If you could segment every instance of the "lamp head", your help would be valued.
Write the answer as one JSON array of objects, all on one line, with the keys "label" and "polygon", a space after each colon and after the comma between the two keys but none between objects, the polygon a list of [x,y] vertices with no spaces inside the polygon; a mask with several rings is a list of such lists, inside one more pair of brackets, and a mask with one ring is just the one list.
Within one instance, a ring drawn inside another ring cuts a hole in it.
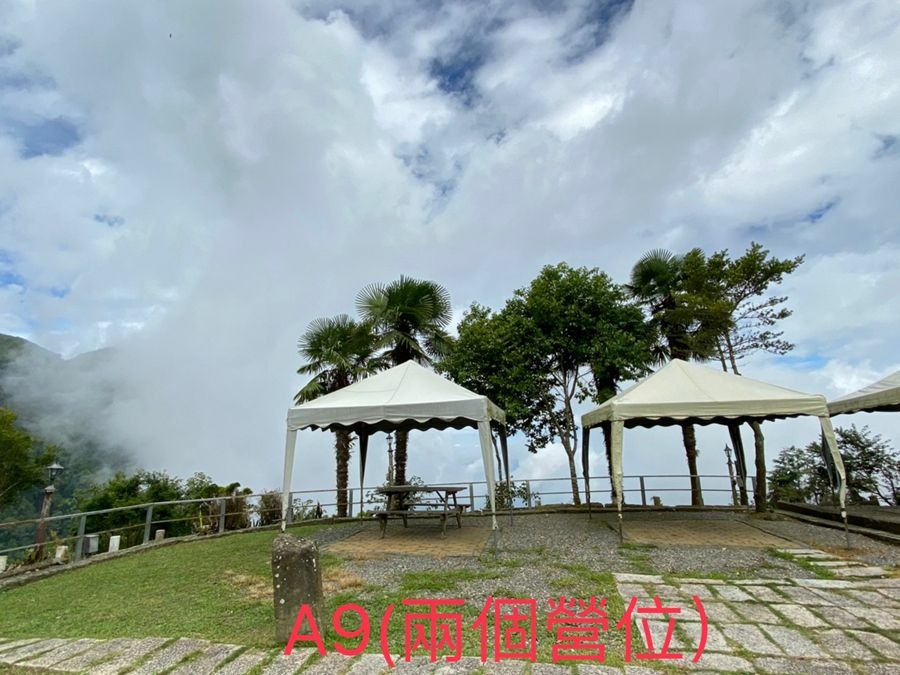
[{"label": "lamp head", "polygon": [[47,467],[47,470],[51,484],[55,479],[65,468],[56,461],[55,460],[52,464]]}]

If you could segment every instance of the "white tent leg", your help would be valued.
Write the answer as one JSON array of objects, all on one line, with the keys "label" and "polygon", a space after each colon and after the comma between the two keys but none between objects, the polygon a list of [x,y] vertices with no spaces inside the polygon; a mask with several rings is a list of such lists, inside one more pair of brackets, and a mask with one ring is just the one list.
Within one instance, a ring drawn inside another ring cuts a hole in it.
[{"label": "white tent leg", "polygon": [[620,543],[623,543],[622,516],[623,486],[622,458],[623,454],[623,435],[624,423],[621,421],[613,421],[610,423],[611,431],[611,449],[612,481],[615,487],[619,535]]},{"label": "white tent leg", "polygon": [[846,508],[846,471],[839,451],[837,445],[836,439],[830,417],[827,415],[819,416],[823,437],[831,455],[840,481],[838,492],[839,503],[841,511],[841,516],[844,524],[847,548],[850,549],[850,541]]},{"label": "white tent leg", "polygon": [[292,473],[297,431],[296,430],[288,429],[286,437],[282,493],[282,507],[281,530],[283,533],[286,529],[288,508],[290,507],[290,493],[292,478]]},{"label": "white tent leg", "polygon": [[478,428],[484,467],[488,488],[488,495],[491,508],[492,522],[492,529],[497,531],[498,527],[496,516],[495,489],[495,483],[494,479],[495,471],[492,449],[492,445],[490,427],[488,421],[478,422]]}]

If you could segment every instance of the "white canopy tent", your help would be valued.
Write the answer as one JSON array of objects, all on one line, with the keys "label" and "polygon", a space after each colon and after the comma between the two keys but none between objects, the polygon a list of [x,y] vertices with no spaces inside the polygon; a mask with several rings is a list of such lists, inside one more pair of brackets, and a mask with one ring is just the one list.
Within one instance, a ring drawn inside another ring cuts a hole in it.
[{"label": "white canopy tent", "polygon": [[505,413],[486,397],[474,393],[411,361],[400,365],[288,410],[282,500],[282,531],[286,526],[297,432],[302,429],[318,429],[328,431],[343,429],[357,433],[360,443],[360,499],[361,503],[368,439],[371,433],[418,429],[478,428],[494,530],[497,526],[495,511],[495,469],[491,435],[491,423],[498,428],[507,483],[509,479],[508,456],[505,429]]},{"label": "white canopy tent", "polygon": [[890,375],[853,393],[848,394],[833,401],[828,404],[829,411],[832,416],[860,412],[900,412],[900,370]]},{"label": "white canopy tent", "polygon": [[615,488],[618,515],[621,523],[622,511],[622,461],[624,428],[694,424],[698,425],[740,423],[811,415],[819,418],[824,443],[828,448],[826,459],[834,473],[842,514],[845,519],[845,471],[837,446],[824,396],[806,394],[725,372],[674,359],[664,367],[620,394],[607,400],[598,408],[582,416],[583,466],[587,499],[590,505],[588,453],[590,429],[601,426],[611,441],[612,482]]}]

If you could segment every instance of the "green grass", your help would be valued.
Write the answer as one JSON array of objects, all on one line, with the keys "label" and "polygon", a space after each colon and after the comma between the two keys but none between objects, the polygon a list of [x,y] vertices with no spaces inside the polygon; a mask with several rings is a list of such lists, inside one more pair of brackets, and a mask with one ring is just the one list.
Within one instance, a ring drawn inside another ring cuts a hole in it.
[{"label": "green grass", "polygon": [[817,565],[804,558],[800,557],[775,549],[770,549],[768,552],[770,556],[793,563],[795,565],[815,575],[819,578],[826,579],[832,579],[836,578],[836,574],[829,568]]},{"label": "green grass", "polygon": [[[354,601],[366,608],[373,626],[379,625],[382,616],[389,605],[394,605],[394,612],[389,625],[388,640],[393,652],[402,654],[404,642],[404,625],[402,616],[407,611],[414,612],[425,611],[425,608],[404,607],[403,602],[408,599],[453,599],[466,595],[466,583],[488,581],[487,590],[475,600],[469,599],[463,605],[438,607],[439,612],[455,612],[461,615],[463,654],[480,656],[480,632],[473,627],[484,609],[488,596],[496,599],[531,600],[509,586],[508,575],[511,566],[508,561],[494,561],[482,559],[478,570],[449,570],[437,573],[419,572],[402,576],[397,590],[369,586],[354,594]],[[562,565],[557,567],[562,574],[553,584],[553,600],[558,601],[560,597],[585,599],[592,597],[608,598],[607,610],[611,629],[600,637],[606,646],[606,665],[621,666],[623,650],[622,646],[623,636],[613,627],[624,611],[624,605],[616,590],[612,573],[595,571],[581,565]],[[546,630],[550,597],[537,597],[536,602],[536,631],[537,661],[551,662],[555,633]],[[493,659],[493,613],[488,614],[488,660]],[[373,639],[367,651],[379,651],[377,640]],[[347,622],[344,627],[351,630],[359,624]]]},{"label": "green grass", "polygon": [[[162,547],[69,571],[34,583],[0,592],[0,635],[10,638],[41,637],[193,637],[260,647],[274,647],[271,597],[260,599],[261,589],[271,587],[271,545],[278,532],[271,530]],[[333,556],[323,555],[322,562],[324,570],[339,563]],[[296,535],[310,532],[309,527],[291,529]]]},{"label": "green grass", "polygon": [[[285,646],[275,642],[271,589],[271,546],[277,531],[263,531],[159,547],[65,572],[21,587],[0,592],[0,636],[11,638],[38,637],[170,637],[187,637],[272,649]],[[463,654],[480,655],[480,633],[473,628],[489,596],[499,599],[530,600],[512,579],[523,568],[539,566],[552,577],[551,597],[536,597],[537,657],[540,662],[551,662],[555,632],[547,631],[548,600],[606,598],[609,630],[600,636],[606,647],[606,665],[623,666],[623,634],[614,627],[626,607],[617,593],[613,575],[533,552],[507,561],[482,555],[474,568],[398,574],[389,584],[365,585],[342,558],[323,551],[321,559],[326,589],[326,625],[319,627],[329,653],[337,636],[329,621],[335,609],[349,602],[365,608],[371,628],[368,652],[380,652],[379,627],[388,606],[395,605],[387,634],[392,653],[404,652],[404,614],[417,610],[404,606],[404,599],[466,599],[461,607],[440,607],[438,611],[458,612],[462,618]],[[341,623],[348,631],[356,627],[359,619],[348,612]],[[488,659],[493,658],[493,615],[489,619]],[[646,554],[646,547],[624,547],[637,557]],[[303,537],[315,526],[292,528],[293,533]],[[357,641],[346,640],[350,647]]]},{"label": "green grass", "polygon": [[638,573],[647,574],[656,574],[656,569],[652,564],[650,558],[650,551],[657,547],[653,545],[638,544],[629,542],[625,542],[619,545],[619,552],[628,559],[634,571]]}]

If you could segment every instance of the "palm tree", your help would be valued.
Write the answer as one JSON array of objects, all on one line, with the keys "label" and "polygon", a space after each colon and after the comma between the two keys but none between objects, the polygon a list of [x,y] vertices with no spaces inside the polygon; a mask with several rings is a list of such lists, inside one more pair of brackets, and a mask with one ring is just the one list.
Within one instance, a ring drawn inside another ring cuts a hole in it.
[{"label": "palm tree", "polygon": [[[306,331],[298,341],[298,350],[307,362],[297,370],[298,374],[311,375],[312,379],[295,395],[295,403],[309,401],[342,388],[378,370],[382,361],[376,357],[376,341],[370,325],[358,322],[343,313],[333,318],[320,318],[310,323]],[[337,514],[341,518],[348,514],[348,473],[352,441],[349,430],[335,430]]]},{"label": "palm tree", "polygon": [[[648,308],[651,323],[657,330],[660,340],[654,350],[654,359],[660,363],[676,358],[684,360],[710,358],[714,353],[717,331],[723,318],[711,303],[688,284],[687,263],[703,255],[697,248],[685,256],[678,256],[662,249],[654,249],[642,256],[634,266],[627,287],[632,296]],[[684,445],[691,479],[692,506],[703,505],[701,484],[697,468],[697,447],[695,430],[692,424],[681,424]]]},{"label": "palm tree", "polygon": [[[445,329],[452,319],[452,310],[448,291],[442,286],[434,282],[401,276],[399,280],[386,284],[369,284],[358,293],[356,303],[360,316],[374,327],[379,347],[384,349],[384,355],[394,367],[410,360],[425,364],[431,363],[433,358],[441,357],[447,352],[451,339]],[[406,471],[408,432],[400,430],[396,432],[394,484],[406,484]]]}]

